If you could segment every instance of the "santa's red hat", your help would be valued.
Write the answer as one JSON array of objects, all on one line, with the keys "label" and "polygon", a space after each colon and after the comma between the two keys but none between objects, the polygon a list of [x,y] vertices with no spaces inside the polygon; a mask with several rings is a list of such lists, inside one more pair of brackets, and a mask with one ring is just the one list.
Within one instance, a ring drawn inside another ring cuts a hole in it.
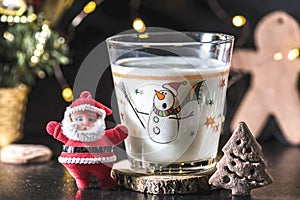
[{"label": "santa's red hat", "polygon": [[99,102],[93,99],[91,93],[88,91],[83,91],[78,99],[77,99],[70,105],[69,110],[70,114],[80,111],[89,111],[94,112],[102,116],[104,114],[107,116],[111,114],[112,114],[112,110],[105,106]]}]

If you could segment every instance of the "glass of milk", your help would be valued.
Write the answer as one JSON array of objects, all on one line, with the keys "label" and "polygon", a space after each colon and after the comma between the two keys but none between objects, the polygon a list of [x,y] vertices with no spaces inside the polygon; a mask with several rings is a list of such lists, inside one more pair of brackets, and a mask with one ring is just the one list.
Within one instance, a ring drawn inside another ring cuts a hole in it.
[{"label": "glass of milk", "polygon": [[110,37],[106,40],[111,66],[121,123],[127,126],[129,130],[129,135],[125,142],[126,152],[132,169],[139,172],[159,174],[175,174],[200,173],[211,169],[215,166],[220,134],[224,120],[223,114],[230,66],[233,47],[234,37],[230,35],[219,33],[189,32],[179,32],[152,28],[148,28],[147,32],[141,33],[134,32],[124,33]]}]

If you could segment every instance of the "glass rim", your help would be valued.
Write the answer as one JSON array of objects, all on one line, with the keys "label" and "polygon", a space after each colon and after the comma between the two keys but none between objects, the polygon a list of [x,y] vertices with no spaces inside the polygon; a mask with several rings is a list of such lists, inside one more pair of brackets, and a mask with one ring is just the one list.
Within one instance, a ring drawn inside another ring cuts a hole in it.
[{"label": "glass rim", "polygon": [[[201,32],[191,31],[163,31],[157,32],[151,31],[149,32],[139,33],[137,32],[133,33],[117,34],[106,39],[106,43],[111,44],[116,44],[126,46],[188,46],[206,44],[219,44],[230,43],[234,42],[235,37],[232,35],[224,33],[214,32]],[[173,35],[178,34],[182,34],[182,35],[190,38],[196,41],[183,41],[169,42],[159,41],[155,42],[151,41],[152,42],[146,41],[130,41],[120,40],[123,38],[124,40],[127,36],[127,38],[144,39],[148,38],[150,35],[157,36],[165,36],[169,35],[169,37],[171,33]],[[206,34],[212,36],[216,36],[220,38],[221,39],[216,40],[210,39],[212,40],[204,41],[197,41],[189,35],[191,35],[195,36],[197,34],[203,35]]]}]

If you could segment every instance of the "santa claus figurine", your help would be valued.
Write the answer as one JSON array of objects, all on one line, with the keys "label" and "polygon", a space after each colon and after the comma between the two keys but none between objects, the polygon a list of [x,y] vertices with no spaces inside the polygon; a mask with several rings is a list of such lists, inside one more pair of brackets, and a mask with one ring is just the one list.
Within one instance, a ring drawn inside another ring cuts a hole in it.
[{"label": "santa claus figurine", "polygon": [[47,132],[56,139],[64,143],[63,149],[58,161],[68,169],[69,173],[73,176],[76,181],[77,186],[80,191],[89,188],[91,177],[93,175],[97,177],[99,185],[102,189],[109,189],[116,186],[116,182],[110,175],[113,164],[116,160],[116,156],[113,151],[113,146],[120,144],[128,135],[128,131],[126,127],[122,125],[119,125],[112,129],[106,130],[104,118],[112,113],[111,109],[93,99],[91,93],[85,90],[66,110],[63,119],[61,123],[52,121],[47,124]]}]

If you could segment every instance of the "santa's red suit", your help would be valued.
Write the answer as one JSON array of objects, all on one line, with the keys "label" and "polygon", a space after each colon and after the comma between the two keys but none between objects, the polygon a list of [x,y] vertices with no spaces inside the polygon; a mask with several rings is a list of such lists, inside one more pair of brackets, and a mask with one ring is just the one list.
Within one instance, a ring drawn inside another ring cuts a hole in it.
[{"label": "santa's red suit", "polygon": [[[47,132],[56,139],[64,143],[64,147],[60,156],[58,159],[60,163],[64,165],[75,179],[78,189],[85,189],[89,187],[91,176],[94,175],[97,177],[99,185],[102,189],[109,189],[116,186],[116,181],[110,177],[111,171],[113,164],[116,160],[116,156],[113,151],[113,146],[120,144],[128,135],[127,127],[119,125],[112,129],[104,131],[105,127],[104,119],[106,115],[110,115],[112,111],[102,104],[94,100],[89,92],[86,91],[81,94],[80,98],[76,100],[66,109],[63,121],[61,123],[53,121],[47,124]],[[79,111],[89,111],[97,113],[99,119],[95,122],[95,126],[86,131],[78,131],[74,122],[72,122],[70,115]]]}]

